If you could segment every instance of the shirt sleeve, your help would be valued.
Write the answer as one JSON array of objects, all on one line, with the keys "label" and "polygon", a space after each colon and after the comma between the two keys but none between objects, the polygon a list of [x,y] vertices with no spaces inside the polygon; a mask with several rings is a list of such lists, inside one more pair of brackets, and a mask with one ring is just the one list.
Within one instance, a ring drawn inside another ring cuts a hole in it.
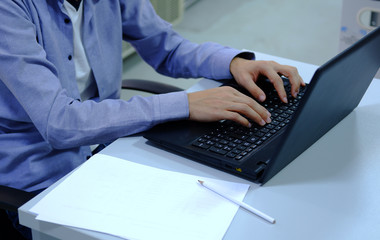
[{"label": "shirt sleeve", "polygon": [[123,36],[125,40],[131,43],[144,60],[159,72],[168,76],[185,78],[194,77],[194,78],[203,77],[213,79],[224,79],[232,77],[229,68],[232,59],[242,52],[241,51],[215,43],[209,42],[198,44],[188,41],[182,37],[172,29],[170,24],[161,19],[154,11],[153,7],[148,0],[143,0],[139,1],[126,1],[123,14]]},{"label": "shirt sleeve", "polygon": [[76,101],[64,104],[67,100],[66,95],[58,96],[51,109],[47,135],[50,142],[54,143],[56,148],[66,148],[72,146],[79,146],[85,144],[93,144],[95,138],[96,143],[108,142],[120,137],[125,136],[144,131],[159,123],[183,119],[188,118],[189,115],[187,94],[184,91],[165,94],[155,95],[148,97],[135,96],[128,101],[113,99],[109,99],[98,102],[89,100],[82,102]]},{"label": "shirt sleeve", "polygon": [[38,131],[42,138],[54,148],[63,149],[98,143],[108,142],[120,137],[143,131],[161,122],[188,118],[188,100],[185,92],[179,92],[148,97],[135,97],[128,101],[117,99],[108,99],[98,102],[91,100],[81,101],[69,96],[67,89],[62,87],[58,73],[54,64],[48,59],[46,50],[36,41],[35,25],[30,18],[29,12],[20,5],[1,2],[0,7],[0,53],[0,119],[7,119],[8,125],[3,127],[11,132],[18,131]]}]

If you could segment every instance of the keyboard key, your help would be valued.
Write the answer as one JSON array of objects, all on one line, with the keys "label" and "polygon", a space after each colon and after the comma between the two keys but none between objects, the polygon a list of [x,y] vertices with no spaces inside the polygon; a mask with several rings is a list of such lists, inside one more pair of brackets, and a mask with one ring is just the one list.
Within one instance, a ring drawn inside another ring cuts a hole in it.
[{"label": "keyboard key", "polygon": [[211,146],[210,145],[200,142],[195,142],[191,145],[202,148],[203,149],[207,149]]},{"label": "keyboard key", "polygon": [[209,150],[216,153],[223,155],[224,155],[228,152],[227,151],[219,148],[217,148],[213,146],[213,148],[212,146]]}]

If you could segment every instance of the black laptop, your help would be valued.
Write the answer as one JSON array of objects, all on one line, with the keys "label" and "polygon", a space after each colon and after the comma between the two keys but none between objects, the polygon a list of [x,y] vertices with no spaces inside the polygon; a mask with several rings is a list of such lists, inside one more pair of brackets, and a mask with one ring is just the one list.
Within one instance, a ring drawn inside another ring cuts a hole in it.
[{"label": "black laptop", "polygon": [[[288,97],[289,103],[285,104],[280,101],[274,88],[264,79],[258,82],[267,95],[267,100],[262,104],[272,113],[272,122],[262,127],[255,124],[250,128],[243,127],[231,121],[221,121],[209,123],[202,123],[185,120],[185,121],[170,122],[158,125],[145,133],[144,137],[156,146],[181,154],[191,159],[255,182],[263,184],[266,182],[309,147],[350,113],[358,105],[380,66],[380,28],[377,28],[349,48],[339,54],[317,69],[309,84],[302,90],[297,98]],[[289,88],[288,80],[284,79],[285,89]],[[239,87],[231,80],[228,85]],[[243,93],[247,93],[240,89]]]}]

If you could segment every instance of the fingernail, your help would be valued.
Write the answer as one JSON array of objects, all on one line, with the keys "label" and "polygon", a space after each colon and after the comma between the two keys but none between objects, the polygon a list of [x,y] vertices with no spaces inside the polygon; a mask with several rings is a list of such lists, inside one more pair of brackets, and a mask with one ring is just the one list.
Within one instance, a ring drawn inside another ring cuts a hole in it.
[{"label": "fingernail", "polygon": [[283,102],[288,103],[287,97],[283,97],[282,100],[283,98]]},{"label": "fingernail", "polygon": [[260,125],[263,126],[267,123],[263,120],[261,120]]},{"label": "fingernail", "polygon": [[271,118],[269,117],[266,119],[266,123],[271,123]]},{"label": "fingernail", "polygon": [[248,125],[248,128],[251,128],[252,126],[252,124],[250,122]]},{"label": "fingernail", "polygon": [[264,95],[260,95],[259,97],[259,101],[263,102],[264,100],[265,102],[265,96]]}]

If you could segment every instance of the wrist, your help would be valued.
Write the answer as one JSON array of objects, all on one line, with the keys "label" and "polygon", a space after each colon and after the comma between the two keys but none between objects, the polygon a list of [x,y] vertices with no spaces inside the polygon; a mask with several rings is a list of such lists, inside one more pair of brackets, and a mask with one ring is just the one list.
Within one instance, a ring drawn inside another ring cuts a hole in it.
[{"label": "wrist", "polygon": [[234,72],[233,68],[235,69],[238,64],[240,63],[237,63],[241,60],[255,60],[255,54],[252,52],[242,52],[238,54],[231,60],[230,65],[230,72],[232,76],[234,76],[233,72]]}]

